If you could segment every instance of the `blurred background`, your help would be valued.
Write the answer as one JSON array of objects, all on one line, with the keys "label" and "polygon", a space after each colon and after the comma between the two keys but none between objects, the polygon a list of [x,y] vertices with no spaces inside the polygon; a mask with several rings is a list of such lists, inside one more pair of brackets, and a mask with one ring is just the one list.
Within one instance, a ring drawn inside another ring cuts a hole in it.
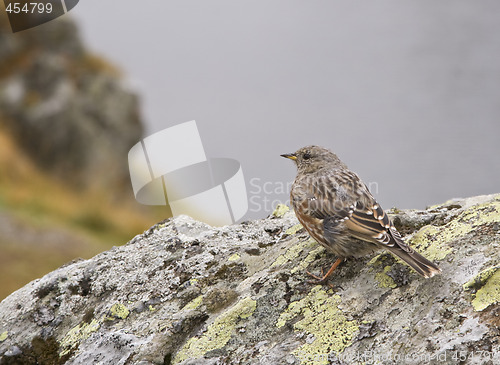
[{"label": "blurred background", "polygon": [[127,0],[119,2],[86,0],[62,17],[32,29],[12,34],[2,3],[0,4],[0,299],[21,286],[71,260],[89,257],[126,241],[169,215],[165,207],[147,207],[134,202],[127,166],[127,151],[143,137],[186,121],[196,119],[207,157],[228,157],[240,161],[247,183],[249,210],[245,220],[266,217],[278,202],[287,202],[289,186],[295,175],[295,167],[278,156],[312,143],[330,148],[363,178],[383,207],[421,208],[457,197],[500,192],[500,2],[493,1],[446,0],[441,2],[384,0],[376,2],[346,1],[214,1],[167,2],[156,0],[143,3]]}]

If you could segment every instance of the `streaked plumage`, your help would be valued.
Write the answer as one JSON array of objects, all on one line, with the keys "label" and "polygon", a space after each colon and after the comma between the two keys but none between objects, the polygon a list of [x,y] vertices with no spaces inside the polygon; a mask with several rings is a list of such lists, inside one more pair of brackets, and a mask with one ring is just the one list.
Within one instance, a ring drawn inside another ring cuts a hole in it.
[{"label": "streaked plumage", "polygon": [[[405,244],[400,234],[394,226],[388,216],[376,201],[366,186],[356,174],[348,169],[346,165],[333,153],[326,149],[316,146],[309,146],[300,149],[294,153],[281,156],[292,159],[297,164],[298,172],[290,192],[291,202],[298,219],[313,238],[340,259],[351,257],[359,257],[378,250],[384,248],[402,259],[423,276],[428,278],[433,276],[441,271],[438,267]],[[326,276],[333,271],[333,267]]]}]

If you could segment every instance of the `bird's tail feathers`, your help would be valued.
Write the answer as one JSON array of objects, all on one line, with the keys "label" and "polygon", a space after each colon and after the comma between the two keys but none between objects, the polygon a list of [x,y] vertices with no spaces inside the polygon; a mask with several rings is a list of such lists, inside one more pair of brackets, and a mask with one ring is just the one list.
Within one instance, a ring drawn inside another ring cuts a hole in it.
[{"label": "bird's tail feathers", "polygon": [[412,250],[407,251],[396,245],[391,247],[387,247],[388,250],[400,258],[413,268],[413,269],[426,278],[430,278],[437,274],[441,273],[441,269],[435,264],[418,253]]}]

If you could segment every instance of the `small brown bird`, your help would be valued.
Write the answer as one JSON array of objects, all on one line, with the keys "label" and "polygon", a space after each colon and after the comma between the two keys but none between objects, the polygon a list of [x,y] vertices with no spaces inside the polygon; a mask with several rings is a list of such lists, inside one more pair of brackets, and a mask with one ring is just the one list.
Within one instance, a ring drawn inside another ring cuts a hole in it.
[{"label": "small brown bird", "polygon": [[374,198],[366,186],[356,174],[348,169],[346,165],[333,153],[324,148],[316,146],[309,146],[300,149],[294,153],[280,155],[296,162],[298,172],[290,192],[291,204],[299,221],[315,240],[337,256],[337,260],[326,274],[321,278],[308,273],[323,283],[340,263],[347,257],[359,257],[378,250],[384,248],[399,257],[425,278],[429,278],[441,272],[437,266],[405,244],[401,236],[387,215]]}]

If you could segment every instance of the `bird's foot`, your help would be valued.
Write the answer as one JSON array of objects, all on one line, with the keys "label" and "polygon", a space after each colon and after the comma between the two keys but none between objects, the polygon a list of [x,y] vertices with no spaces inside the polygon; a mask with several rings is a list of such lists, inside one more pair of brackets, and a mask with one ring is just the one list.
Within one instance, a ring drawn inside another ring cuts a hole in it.
[{"label": "bird's foot", "polygon": [[321,269],[321,276],[318,276],[309,272],[305,272],[310,276],[312,277],[316,280],[312,280],[308,281],[308,283],[318,285],[327,285],[331,288],[334,289],[333,285],[327,282],[329,278],[334,271],[342,261],[343,260],[342,258],[338,258],[326,274],[323,275],[323,269]]},{"label": "bird's foot", "polygon": [[313,280],[308,280],[307,283],[314,285],[326,285],[330,287],[332,289],[334,288],[332,284],[330,283],[328,283],[328,275],[323,275],[323,269],[321,269],[321,276],[318,276],[314,274],[307,271],[306,273],[313,278],[315,279]]}]

